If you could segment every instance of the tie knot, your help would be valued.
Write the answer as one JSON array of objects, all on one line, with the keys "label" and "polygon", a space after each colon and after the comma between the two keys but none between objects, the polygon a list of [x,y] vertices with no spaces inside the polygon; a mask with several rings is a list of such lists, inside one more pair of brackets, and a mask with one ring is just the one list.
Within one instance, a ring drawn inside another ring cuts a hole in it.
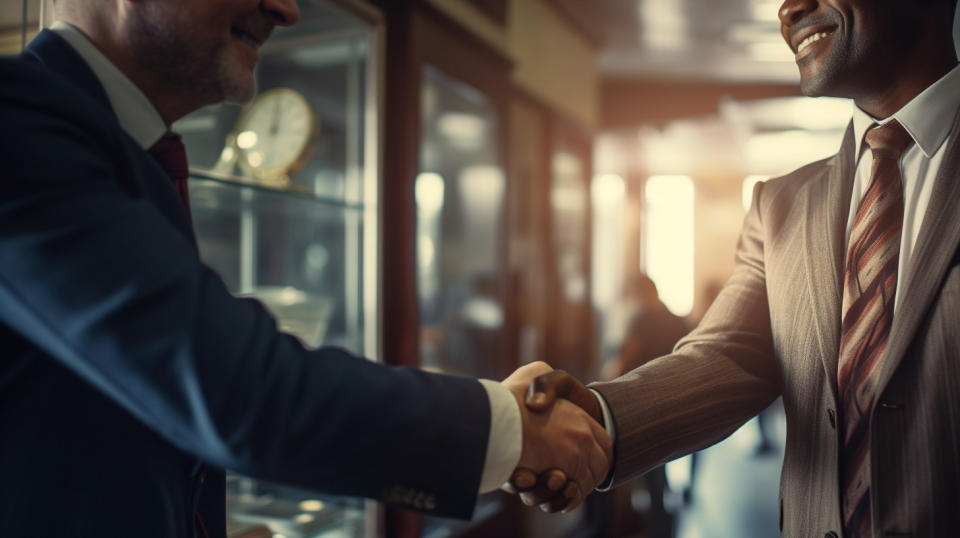
[{"label": "tie knot", "polygon": [[902,125],[896,120],[892,120],[886,124],[870,128],[867,132],[864,139],[866,143],[871,149],[875,156],[879,153],[888,155],[895,159],[899,158],[905,148],[912,142],[912,138]]},{"label": "tie knot", "polygon": [[150,153],[171,179],[177,181],[185,181],[189,175],[189,171],[186,150],[179,134],[170,132],[164,136],[149,149]]}]

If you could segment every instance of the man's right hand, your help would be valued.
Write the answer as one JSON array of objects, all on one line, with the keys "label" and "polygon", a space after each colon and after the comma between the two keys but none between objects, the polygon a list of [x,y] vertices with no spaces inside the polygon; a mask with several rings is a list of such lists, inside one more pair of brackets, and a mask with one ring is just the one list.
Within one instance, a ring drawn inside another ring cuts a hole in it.
[{"label": "man's right hand", "polygon": [[[539,504],[547,511],[571,510],[581,503],[583,491],[589,492],[606,477],[612,454],[612,443],[604,428],[584,410],[562,397],[567,391],[563,386],[558,393],[550,387],[551,393],[538,397],[535,412],[528,408],[528,386],[504,382],[517,399],[523,423],[523,446],[518,469],[526,469],[538,475],[544,489],[551,492],[550,498]],[[523,493],[524,501],[531,505],[529,493]],[[522,491],[530,489],[522,486],[515,489]],[[554,374],[550,372],[536,379]]]},{"label": "man's right hand", "polygon": [[[574,476],[555,468],[539,472],[524,466],[521,458],[521,464],[511,477],[507,490],[519,493],[526,505],[539,505],[544,511],[553,512],[561,510],[567,512],[579,505],[585,495],[590,493],[606,476],[609,464],[605,465],[603,476],[596,477],[596,481],[588,483],[582,482],[578,483]],[[527,409],[537,414],[549,412],[558,399],[567,400],[584,410],[598,425],[603,423],[602,411],[595,395],[575,378],[563,371],[555,370],[538,376],[530,382],[525,401]],[[609,459],[612,451],[607,453]]]},{"label": "man's right hand", "polygon": [[563,370],[554,370],[538,376],[531,381],[527,392],[526,405],[532,411],[539,413],[546,411],[559,398],[570,401],[585,411],[599,424],[604,424],[601,408],[595,394],[591,391],[578,380]]}]

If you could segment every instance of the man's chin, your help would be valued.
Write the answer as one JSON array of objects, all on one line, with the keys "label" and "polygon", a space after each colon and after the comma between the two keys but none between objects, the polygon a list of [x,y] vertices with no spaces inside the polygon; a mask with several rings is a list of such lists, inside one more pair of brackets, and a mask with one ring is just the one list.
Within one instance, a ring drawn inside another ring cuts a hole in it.
[{"label": "man's chin", "polygon": [[244,80],[233,79],[225,86],[223,91],[224,101],[237,104],[246,104],[256,95],[256,83],[254,78],[250,75]]},{"label": "man's chin", "polygon": [[822,90],[817,84],[801,79],[800,90],[803,95],[807,97],[820,97],[824,95]]},{"label": "man's chin", "polygon": [[826,87],[829,85],[822,74],[818,72],[805,72],[801,67],[800,76],[801,74],[800,89],[802,94],[808,97],[820,97],[826,95]]}]

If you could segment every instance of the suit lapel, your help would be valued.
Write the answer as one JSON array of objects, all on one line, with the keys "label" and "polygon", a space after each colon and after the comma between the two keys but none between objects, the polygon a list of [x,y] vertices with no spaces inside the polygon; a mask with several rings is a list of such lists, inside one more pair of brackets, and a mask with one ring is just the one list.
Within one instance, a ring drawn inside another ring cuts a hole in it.
[{"label": "suit lapel", "polygon": [[805,244],[808,255],[803,257],[807,266],[807,286],[814,313],[821,358],[833,397],[837,398],[837,376],[840,335],[840,315],[845,233],[854,176],[854,136],[851,124],[847,130],[839,153],[829,161],[826,173],[812,183],[810,193],[806,201],[808,218],[805,224]]},{"label": "suit lapel", "polygon": [[913,259],[909,264],[910,269],[895,313],[888,345],[880,364],[880,372],[877,382],[877,395],[881,394],[895,371],[904,358],[906,352],[940,288],[948,268],[960,243],[960,116],[954,124],[940,169],[936,178],[914,251]]}]

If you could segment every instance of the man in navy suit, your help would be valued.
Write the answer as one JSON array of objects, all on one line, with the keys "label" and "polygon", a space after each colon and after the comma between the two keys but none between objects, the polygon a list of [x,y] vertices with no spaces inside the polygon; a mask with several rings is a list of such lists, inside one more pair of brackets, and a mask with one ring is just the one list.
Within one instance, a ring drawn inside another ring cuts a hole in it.
[{"label": "man in navy suit", "polygon": [[535,470],[562,467],[589,491],[602,477],[611,448],[605,431],[572,403],[535,416],[519,405],[529,379],[550,369],[541,363],[522,368],[501,384],[378,365],[332,348],[310,351],[282,332],[258,301],[232,298],[219,278],[197,256],[186,205],[169,180],[177,175],[150,154],[175,120],[202,106],[224,100],[245,101],[253,95],[257,50],[276,25],[293,25],[299,14],[292,0],[58,0],[58,25],[40,34],[19,58],[0,59],[0,117],[4,118],[0,154],[0,384],[0,536],[180,537],[225,535],[223,469],[333,493],[370,497],[439,515],[469,517],[478,492],[495,489],[518,464]]}]

